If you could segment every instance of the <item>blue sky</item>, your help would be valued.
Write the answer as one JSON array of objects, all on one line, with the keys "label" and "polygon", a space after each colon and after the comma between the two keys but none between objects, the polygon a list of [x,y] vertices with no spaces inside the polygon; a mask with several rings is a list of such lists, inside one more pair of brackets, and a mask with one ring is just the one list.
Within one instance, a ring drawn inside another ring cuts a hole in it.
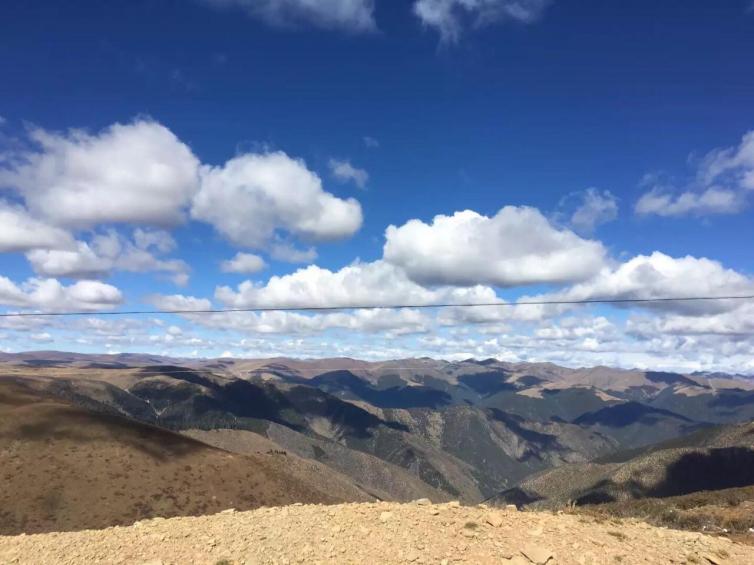
[{"label": "blue sky", "polygon": [[[7,310],[138,308],[194,299],[216,307],[282,305],[327,298],[340,304],[355,303],[350,284],[367,290],[364,299],[491,297],[511,301],[523,296],[613,297],[743,293],[754,287],[752,267],[754,160],[754,108],[754,14],[748,1],[411,0],[265,0],[11,2],[3,4],[0,22],[0,186],[7,234],[0,233],[0,300]],[[179,355],[257,354],[387,356],[426,355],[546,359],[568,364],[612,364],[754,371],[749,304],[730,303],[712,309],[620,310],[607,307],[514,315],[497,313],[482,321],[392,312],[380,320],[283,317],[273,320],[126,319],[94,336],[86,316],[68,328],[33,318],[28,326],[0,328],[5,349],[147,350]],[[247,272],[230,272],[222,263],[245,252]],[[295,248],[304,262],[286,262],[282,248]],[[156,166],[164,172],[144,181],[136,172]],[[85,193],[86,206],[69,199]]]}]

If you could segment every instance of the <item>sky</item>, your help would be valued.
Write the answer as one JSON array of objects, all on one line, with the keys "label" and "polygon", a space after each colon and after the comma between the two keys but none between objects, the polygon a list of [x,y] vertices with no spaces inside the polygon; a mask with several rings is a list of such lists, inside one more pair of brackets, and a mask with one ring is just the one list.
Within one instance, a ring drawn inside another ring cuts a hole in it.
[{"label": "sky", "polygon": [[[480,358],[693,371],[754,372],[754,301],[737,300],[627,305],[514,306],[517,301],[657,298],[754,294],[754,4],[749,0],[577,0],[130,0],[59,2],[7,0],[0,11],[0,312],[87,312],[69,318],[0,317],[0,350],[56,349],[89,352],[146,352],[185,357],[334,357],[377,359],[423,356],[451,359]],[[463,303],[505,303],[509,305],[471,308],[100,316],[105,311]]]}]

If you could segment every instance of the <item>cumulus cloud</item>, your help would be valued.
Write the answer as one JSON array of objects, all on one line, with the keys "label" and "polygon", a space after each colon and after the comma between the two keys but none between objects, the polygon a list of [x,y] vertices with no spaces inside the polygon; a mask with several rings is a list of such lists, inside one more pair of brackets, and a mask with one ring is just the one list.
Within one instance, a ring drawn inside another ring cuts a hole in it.
[{"label": "cumulus cloud", "polygon": [[220,8],[240,8],[244,10],[251,16],[274,26],[293,27],[308,25],[326,29],[339,29],[350,32],[368,32],[376,29],[374,17],[374,0],[202,0],[207,4]]},{"label": "cumulus cloud", "polygon": [[[642,299],[736,295],[754,294],[754,280],[733,270],[725,268],[717,261],[689,256],[674,258],[660,252],[655,252],[650,255],[640,255],[616,266],[606,266],[593,278],[564,290],[540,297],[555,300],[632,299]],[[733,309],[739,305],[736,301],[716,300],[648,303],[644,307],[680,314],[704,316]]]},{"label": "cumulus cloud", "polygon": [[569,214],[568,223],[576,232],[590,234],[600,225],[614,220],[618,213],[618,203],[616,197],[608,190],[601,191],[595,188],[590,188],[584,191],[573,193],[561,201],[561,207],[576,207]]},{"label": "cumulus cloud", "polygon": [[79,130],[73,130],[64,134],[35,129],[29,133],[33,147],[13,155],[0,171],[0,184],[16,189],[24,198],[31,214],[63,227],[83,228],[105,223],[125,223],[168,226],[182,222],[185,207],[197,187],[199,162],[188,147],[164,126],[150,120],[138,120],[129,124],[115,124],[95,135]]},{"label": "cumulus cloud", "polygon": [[48,249],[36,249],[27,253],[27,258],[35,272],[45,276],[81,278],[97,278],[107,276],[114,270],[134,272],[166,272],[176,284],[183,285],[188,282],[189,267],[184,261],[177,259],[162,259],[154,255],[173,248],[175,244],[170,235],[162,231],[135,230],[133,243],[113,230],[95,235],[90,242],[77,241],[75,248],[70,250]]},{"label": "cumulus cloud", "polygon": [[493,217],[487,217],[470,210],[456,212],[453,216],[437,215],[430,224],[414,219],[399,227],[392,226],[387,227],[384,254],[385,260],[403,269],[412,280],[425,285],[445,284],[458,285],[489,284],[504,287],[534,284],[563,283],[587,279],[600,270],[605,263],[606,251],[600,242],[583,239],[567,229],[557,229],[535,208],[506,206]]},{"label": "cumulus cloud", "polygon": [[48,311],[95,311],[111,308],[120,304],[123,300],[121,292],[114,286],[97,281],[85,280],[66,286],[55,279],[47,279],[31,278],[19,286],[6,277],[0,276],[0,304],[23,308],[30,308]]},{"label": "cumulus cloud", "polygon": [[442,288],[428,289],[410,280],[401,269],[382,260],[369,263],[355,263],[334,272],[312,264],[289,275],[271,277],[264,285],[245,280],[235,289],[225,286],[217,287],[215,298],[227,306],[236,308],[267,307],[348,306],[353,305],[386,306],[397,304],[430,304],[440,302],[480,302],[498,300],[491,288],[476,285],[466,288]]},{"label": "cumulus cloud", "polygon": [[417,0],[414,4],[414,13],[425,26],[433,28],[439,32],[442,40],[446,42],[457,41],[467,24],[476,27],[480,27],[508,20],[523,23],[532,23],[540,18],[549,4],[551,0]]},{"label": "cumulus cloud", "polygon": [[342,182],[352,182],[359,188],[363,189],[365,188],[369,178],[368,172],[366,170],[355,167],[347,160],[330,159],[328,164],[332,174],[335,178]]},{"label": "cumulus cloud", "polygon": [[361,227],[362,213],[359,203],[353,199],[341,199],[323,190],[320,178],[306,167],[305,163],[279,151],[271,153],[242,155],[230,160],[222,167],[203,166],[201,174],[201,188],[194,199],[191,213],[194,218],[208,222],[231,242],[239,246],[255,249],[264,249],[272,243],[280,230],[297,237],[313,241],[336,240],[350,236]]},{"label": "cumulus cloud", "polygon": [[657,175],[648,175],[643,184],[648,185],[650,189],[641,196],[634,209],[638,215],[657,215],[666,217],[693,216],[701,216],[739,213],[746,207],[751,193],[754,189],[754,130],[745,134],[738,146],[711,151],[698,162],[694,178],[687,189],[680,191],[669,185],[657,181]]},{"label": "cumulus cloud", "polygon": [[41,248],[62,249],[73,247],[74,243],[72,236],[65,230],[49,225],[30,216],[22,206],[12,204],[5,200],[0,199],[0,252],[18,252]]},{"label": "cumulus cloud", "polygon": [[[0,200],[0,251],[28,251],[38,272],[52,275],[85,276],[117,268],[136,271],[153,270],[171,272],[186,281],[185,270],[178,261],[158,260],[138,251],[150,246],[162,254],[175,247],[168,233],[139,228],[134,233],[134,245],[118,265],[108,266],[108,258],[85,241],[76,243],[67,231],[75,232],[122,224],[151,227],[173,227],[185,220],[189,211],[192,218],[211,224],[234,245],[267,251],[276,258],[293,262],[308,262],[317,257],[314,248],[296,248],[296,239],[311,243],[347,238],[361,228],[362,210],[355,198],[341,199],[323,189],[321,179],[301,161],[280,152],[241,155],[220,166],[202,165],[189,148],[164,126],[151,120],[140,119],[128,124],[115,124],[94,135],[77,129],[57,134],[38,128],[30,131],[28,145],[5,156],[0,165],[0,187],[13,189],[25,200],[25,207]],[[364,179],[356,168],[351,179],[358,184]]]},{"label": "cumulus cloud", "polygon": [[223,272],[242,273],[255,273],[264,269],[266,265],[263,259],[257,255],[239,252],[232,259],[221,262],[221,269]]}]

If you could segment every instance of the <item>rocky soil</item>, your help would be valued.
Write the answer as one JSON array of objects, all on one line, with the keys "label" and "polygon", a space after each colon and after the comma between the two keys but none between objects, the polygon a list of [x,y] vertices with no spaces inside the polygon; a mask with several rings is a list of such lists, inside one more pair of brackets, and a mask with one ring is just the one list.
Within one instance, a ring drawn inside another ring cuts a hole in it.
[{"label": "rocky soil", "polygon": [[592,517],[490,508],[483,506],[466,507],[453,503],[433,505],[427,499],[410,503],[359,503],[330,506],[297,505],[240,512],[227,510],[217,515],[147,520],[130,526],[86,531],[0,537],[0,563],[52,563],[71,564],[88,563],[185,564],[279,564],[312,563],[365,564],[377,563],[452,564],[505,564],[532,565],[673,563],[754,565],[754,547],[737,544],[725,538],[654,527],[638,521],[599,520]]}]

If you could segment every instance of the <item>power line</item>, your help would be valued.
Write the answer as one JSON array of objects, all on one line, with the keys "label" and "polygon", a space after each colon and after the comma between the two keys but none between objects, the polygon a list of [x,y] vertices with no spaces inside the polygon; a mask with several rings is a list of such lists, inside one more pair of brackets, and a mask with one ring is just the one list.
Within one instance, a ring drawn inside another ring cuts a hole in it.
[{"label": "power line", "polygon": [[152,315],[177,315],[241,313],[280,312],[313,311],[365,310],[461,308],[486,307],[507,307],[557,305],[621,304],[661,303],[728,300],[754,300],[754,295],[729,295],[723,296],[658,297],[654,298],[627,298],[617,299],[605,298],[574,300],[534,300],[510,302],[456,303],[367,305],[363,304],[323,306],[290,306],[206,309],[161,309],[145,310],[42,312],[0,312],[0,318],[21,317],[97,316]]}]

